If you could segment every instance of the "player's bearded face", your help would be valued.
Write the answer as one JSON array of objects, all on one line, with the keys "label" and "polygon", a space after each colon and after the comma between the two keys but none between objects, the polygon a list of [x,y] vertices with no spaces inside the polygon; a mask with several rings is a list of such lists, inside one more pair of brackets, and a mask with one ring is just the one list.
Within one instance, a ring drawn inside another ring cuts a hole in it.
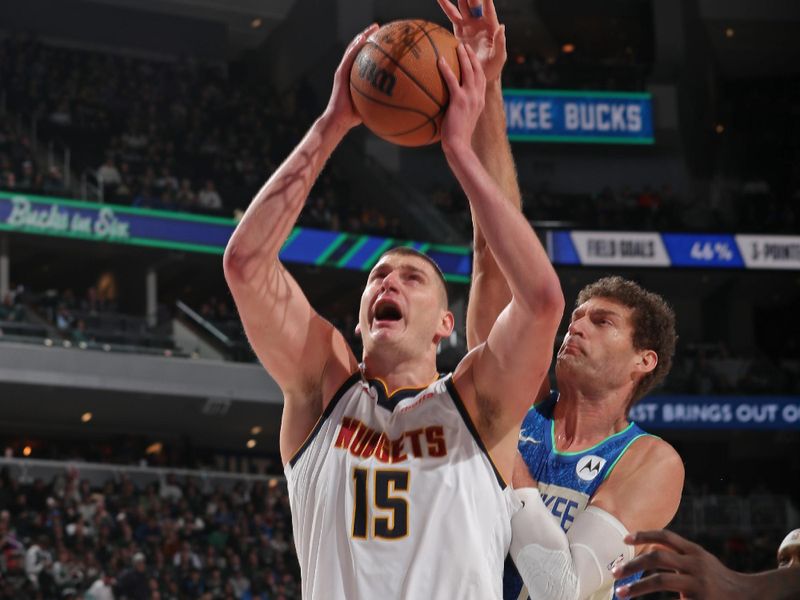
[{"label": "player's bearded face", "polygon": [[593,387],[616,388],[631,380],[634,364],[637,354],[633,346],[632,310],[610,299],[595,297],[576,308],[573,312],[569,327],[562,344],[557,354],[556,372],[559,377],[577,378],[592,383]]},{"label": "player's bearded face", "polygon": [[437,281],[429,266],[422,260],[403,255],[390,255],[385,257],[372,269],[362,296],[359,315],[359,328],[366,353],[378,346],[387,344],[411,353],[419,352],[430,344],[436,335],[442,313],[447,311],[442,305]]}]

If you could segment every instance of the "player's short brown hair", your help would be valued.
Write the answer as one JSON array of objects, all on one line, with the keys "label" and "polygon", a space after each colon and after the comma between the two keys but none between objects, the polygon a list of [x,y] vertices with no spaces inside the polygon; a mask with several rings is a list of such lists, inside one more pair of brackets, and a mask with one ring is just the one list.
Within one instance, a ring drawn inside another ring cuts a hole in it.
[{"label": "player's short brown hair", "polygon": [[377,262],[379,262],[383,257],[391,255],[413,256],[421,259],[428,263],[433,269],[441,285],[444,305],[445,308],[449,307],[449,301],[447,284],[443,272],[437,263],[429,256],[413,248],[406,246],[398,246],[383,253]]},{"label": "player's short brown hair", "polygon": [[607,298],[632,309],[631,323],[633,327],[632,342],[635,350],[652,350],[657,354],[658,360],[656,367],[639,380],[633,392],[628,407],[633,405],[663,381],[671,369],[677,338],[674,311],[660,295],[647,291],[636,283],[618,276],[603,278],[584,287],[577,296],[576,307],[595,297]]}]

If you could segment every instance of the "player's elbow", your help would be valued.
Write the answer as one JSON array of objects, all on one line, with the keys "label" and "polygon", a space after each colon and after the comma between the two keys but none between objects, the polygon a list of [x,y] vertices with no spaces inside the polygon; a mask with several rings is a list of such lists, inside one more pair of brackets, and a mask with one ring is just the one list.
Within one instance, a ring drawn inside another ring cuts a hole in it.
[{"label": "player's elbow", "polygon": [[223,272],[226,280],[230,287],[234,287],[248,280],[246,273],[247,271],[247,266],[250,260],[242,254],[241,249],[235,241],[231,239],[226,248],[223,257]]},{"label": "player's elbow", "polygon": [[563,316],[566,304],[564,295],[559,281],[554,272],[552,276],[545,286],[541,295],[542,310],[546,311],[558,324]]},{"label": "player's elbow", "polygon": [[543,282],[528,289],[519,298],[520,303],[527,308],[539,323],[545,321],[553,324],[557,327],[561,320],[565,309],[565,299],[557,278],[553,281]]}]

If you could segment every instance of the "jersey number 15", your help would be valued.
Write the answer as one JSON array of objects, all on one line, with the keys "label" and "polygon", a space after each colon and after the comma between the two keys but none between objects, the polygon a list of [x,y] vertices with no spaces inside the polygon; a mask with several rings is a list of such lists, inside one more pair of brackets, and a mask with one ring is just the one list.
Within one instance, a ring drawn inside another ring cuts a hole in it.
[{"label": "jersey number 15", "polygon": [[[352,532],[353,538],[366,539],[370,536],[370,521],[372,522],[371,537],[390,540],[402,539],[408,535],[409,506],[406,497],[399,495],[392,495],[396,492],[409,492],[409,472],[404,470],[373,470],[362,468],[353,468],[354,506]],[[368,500],[371,486],[373,501],[370,505]],[[375,473],[370,486],[370,472]],[[370,514],[374,512],[378,514],[370,520]]]}]

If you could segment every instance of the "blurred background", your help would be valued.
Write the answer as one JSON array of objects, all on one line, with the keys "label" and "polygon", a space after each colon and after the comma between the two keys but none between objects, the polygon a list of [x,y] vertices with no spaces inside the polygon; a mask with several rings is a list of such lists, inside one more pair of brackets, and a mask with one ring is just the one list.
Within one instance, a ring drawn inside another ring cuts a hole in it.
[{"label": "blurred background", "polygon": [[[10,0],[0,4],[0,449],[0,598],[88,597],[114,585],[118,598],[299,598],[299,589],[286,490],[276,446],[282,395],[251,354],[222,274],[222,251],[241,211],[325,106],[332,75],[346,42],[369,22],[414,17],[447,24],[434,0],[335,0]],[[571,305],[581,287],[605,274],[622,274],[665,296],[677,311],[680,340],[674,367],[665,385],[633,410],[633,419],[673,443],[685,460],[687,479],[683,502],[672,528],[705,545],[736,570],[773,568],[777,546],[800,519],[800,8],[794,0],[495,0],[507,30],[509,59],[503,77],[511,138],[527,216],[546,245]],[[342,329],[359,354],[354,322],[364,276],[384,249],[409,244],[434,256],[447,274],[458,330],[441,345],[440,371],[450,370],[465,351],[464,318],[470,270],[470,222],[467,205],[437,146],[415,149],[393,147],[362,129],[349,134],[317,183],[282,257],[319,311]]]}]

